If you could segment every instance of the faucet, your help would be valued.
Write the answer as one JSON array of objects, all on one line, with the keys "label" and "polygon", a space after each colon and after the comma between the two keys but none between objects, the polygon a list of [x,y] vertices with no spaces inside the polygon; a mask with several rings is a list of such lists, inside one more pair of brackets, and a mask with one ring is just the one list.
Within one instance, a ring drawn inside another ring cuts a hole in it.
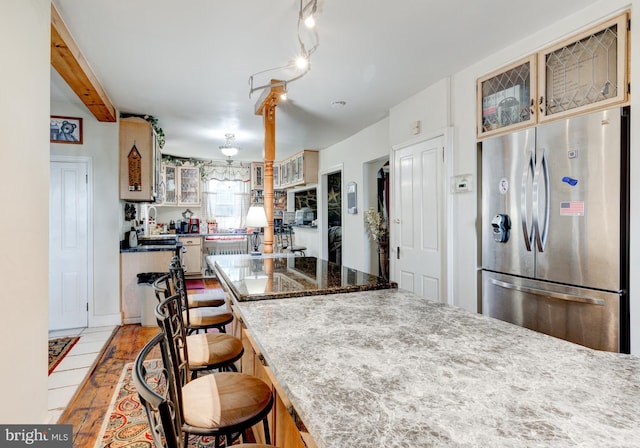
[{"label": "faucet", "polygon": [[154,211],[153,215],[154,221],[157,217],[157,210],[155,206],[151,205],[145,205],[145,217],[144,232],[145,236],[149,236],[150,234],[150,229],[149,225],[150,219],[150,215],[151,211]]}]

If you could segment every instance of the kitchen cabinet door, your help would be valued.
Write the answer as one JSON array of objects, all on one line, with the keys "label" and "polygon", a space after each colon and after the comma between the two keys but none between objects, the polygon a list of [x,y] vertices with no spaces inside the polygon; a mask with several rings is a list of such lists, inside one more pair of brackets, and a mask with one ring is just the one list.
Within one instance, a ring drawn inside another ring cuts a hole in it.
[{"label": "kitchen cabinet door", "polygon": [[628,87],[627,58],[627,34],[628,20],[627,15],[623,14],[585,32],[557,44],[539,53],[538,60],[539,96],[540,122],[607,107],[627,100]]},{"label": "kitchen cabinet door", "polygon": [[152,202],[156,200],[158,175],[156,171],[158,150],[155,134],[150,123],[143,119],[135,117],[120,118],[119,125],[119,141],[120,199],[129,201]]},{"label": "kitchen cabinet door", "polygon": [[178,240],[183,243],[183,248],[185,251],[183,255],[183,260],[185,275],[202,274],[202,237],[196,236],[198,237],[179,237]]},{"label": "kitchen cabinet door", "polygon": [[177,170],[175,166],[165,164],[163,167],[163,202],[161,202],[165,205],[177,205],[178,201],[177,188],[178,181]]},{"label": "kitchen cabinet door", "polygon": [[536,57],[533,55],[509,65],[478,79],[477,84],[477,138],[484,138],[495,134],[513,130],[534,124],[536,120],[535,97]]},{"label": "kitchen cabinet door", "polygon": [[280,188],[281,184],[280,175],[280,164],[274,161],[273,166],[273,181],[274,189]]},{"label": "kitchen cabinet door", "polygon": [[200,171],[198,167],[182,166],[177,167],[179,176],[178,205],[200,205]]},{"label": "kitchen cabinet door", "polygon": [[264,189],[264,164],[260,162],[251,162],[251,189],[257,189],[261,190]]}]

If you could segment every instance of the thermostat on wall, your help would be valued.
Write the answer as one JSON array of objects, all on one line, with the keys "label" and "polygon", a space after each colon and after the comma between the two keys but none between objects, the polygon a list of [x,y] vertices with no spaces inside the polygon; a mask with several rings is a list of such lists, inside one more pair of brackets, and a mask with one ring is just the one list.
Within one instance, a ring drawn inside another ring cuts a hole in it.
[{"label": "thermostat on wall", "polygon": [[472,192],[473,178],[472,174],[464,174],[462,175],[454,176],[451,180],[451,192],[455,193]]}]

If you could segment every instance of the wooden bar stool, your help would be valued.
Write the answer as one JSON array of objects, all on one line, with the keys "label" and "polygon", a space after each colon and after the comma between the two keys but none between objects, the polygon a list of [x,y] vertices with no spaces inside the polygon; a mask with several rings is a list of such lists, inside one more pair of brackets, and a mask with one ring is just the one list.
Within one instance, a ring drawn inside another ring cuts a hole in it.
[{"label": "wooden bar stool", "polygon": [[[225,305],[227,302],[227,295],[223,289],[221,288],[212,292],[200,293],[190,293],[187,291],[188,306],[192,308],[205,307],[217,307]],[[177,256],[170,259],[170,264],[177,268],[176,273],[180,278],[181,284],[185,285],[185,291],[186,289],[186,280],[184,276],[184,271],[181,266],[179,258]]]},{"label": "wooden bar stool", "polygon": [[180,295],[183,303],[182,310],[186,329],[189,334],[198,333],[201,329],[205,332],[209,329],[213,328],[217,329],[222,333],[226,333],[226,325],[232,322],[233,316],[226,304],[215,307],[190,307],[188,304],[189,298],[185,286],[184,272],[178,257],[173,257],[169,265],[169,272],[171,279],[171,284],[176,293]]},{"label": "wooden bar stool", "polygon": [[[141,403],[145,409],[154,446],[158,448],[187,448],[188,435],[185,431],[184,411],[181,395],[182,391],[174,376],[174,371],[171,367],[171,358],[164,333],[159,333],[146,344],[136,358],[132,372],[132,379]],[[147,361],[157,356],[158,349],[160,350],[163,368],[158,370],[150,370]],[[242,444],[233,446],[237,448],[275,448],[270,445]],[[232,440],[221,439],[216,441],[216,447],[228,445]],[[216,395],[209,394],[209,399],[214,399]]]},{"label": "wooden bar stool", "polygon": [[[238,338],[232,335],[224,333],[208,333],[202,333],[192,334],[187,336],[187,345],[189,364],[189,368],[192,373],[192,377],[195,378],[199,372],[210,370],[227,371],[237,371],[235,364],[242,356],[244,352],[242,341]],[[156,296],[159,304],[172,295],[168,273],[154,281],[154,287]]]},{"label": "wooden bar stool", "polygon": [[188,340],[182,319],[180,294],[176,294],[164,300],[156,309],[156,316],[162,328],[163,343],[155,342],[161,346],[165,345],[168,356],[163,355],[164,367],[171,372],[172,379],[168,374],[166,379],[174,382],[176,400],[182,432],[189,434],[205,435],[215,437],[215,446],[228,446],[240,437],[244,440],[244,432],[262,421],[267,443],[271,442],[267,417],[273,406],[273,394],[269,385],[257,377],[243,373],[231,372],[212,373],[192,379],[189,368],[189,359]]}]

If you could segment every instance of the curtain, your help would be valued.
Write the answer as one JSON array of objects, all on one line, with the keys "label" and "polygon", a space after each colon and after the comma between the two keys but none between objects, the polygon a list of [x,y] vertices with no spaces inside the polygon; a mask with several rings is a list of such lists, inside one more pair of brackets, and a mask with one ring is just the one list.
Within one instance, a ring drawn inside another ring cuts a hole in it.
[{"label": "curtain", "polygon": [[234,180],[224,180],[210,179],[206,184],[203,201],[203,208],[202,212],[205,219],[216,219],[219,232],[225,232],[240,228],[244,228],[250,202],[249,182]]},{"label": "curtain", "polygon": [[241,163],[235,164],[231,161],[228,162],[212,161],[203,163],[201,168],[204,175],[205,182],[212,179],[223,181],[229,181],[250,182],[250,176],[251,172],[249,163],[244,165]]}]

